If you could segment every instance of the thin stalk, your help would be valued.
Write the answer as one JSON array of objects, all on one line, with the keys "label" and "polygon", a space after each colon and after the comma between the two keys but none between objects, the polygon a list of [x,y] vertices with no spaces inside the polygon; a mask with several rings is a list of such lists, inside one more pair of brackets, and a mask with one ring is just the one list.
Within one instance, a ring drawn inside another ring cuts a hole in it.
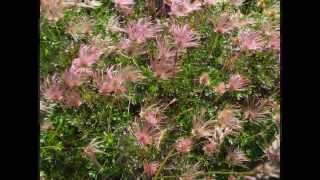
[{"label": "thin stalk", "polygon": [[169,152],[165,158],[161,163],[155,175],[154,179],[158,179],[157,178],[164,166],[168,159],[174,155],[176,154],[173,154],[175,150],[175,146],[173,146],[171,150]]}]

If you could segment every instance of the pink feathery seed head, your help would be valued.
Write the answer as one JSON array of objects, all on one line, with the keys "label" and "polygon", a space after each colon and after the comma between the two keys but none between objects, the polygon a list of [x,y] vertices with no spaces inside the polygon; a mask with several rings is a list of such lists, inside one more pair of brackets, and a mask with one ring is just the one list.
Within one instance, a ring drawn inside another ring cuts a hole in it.
[{"label": "pink feathery seed head", "polygon": [[176,64],[173,60],[173,62],[170,60],[161,60],[154,59],[150,60],[150,65],[152,70],[156,76],[158,78],[163,80],[167,80],[171,78],[175,77],[175,76],[181,69],[181,67],[180,62],[176,62]]},{"label": "pink feathery seed head", "polygon": [[204,0],[204,4],[207,5],[216,5],[218,1],[216,0]]},{"label": "pink feathery seed head", "polygon": [[137,140],[141,146],[145,146],[149,145],[153,143],[153,137],[155,133],[154,129],[150,126],[148,124],[136,123],[135,121],[134,126],[134,131],[133,133]]},{"label": "pink feathery seed head", "polygon": [[233,133],[233,129],[230,128],[225,126],[217,126],[214,130],[211,140],[218,144],[224,143],[223,142],[225,137]]},{"label": "pink feathery seed head", "polygon": [[44,82],[42,87],[43,89],[45,98],[52,101],[58,102],[62,100],[63,98],[63,96],[64,90],[59,81],[56,74],[51,77],[47,77],[46,81]]},{"label": "pink feathery seed head", "polygon": [[118,45],[118,48],[127,52],[131,51],[132,47],[133,49],[134,42],[133,44],[132,40],[128,39],[123,39],[123,41],[122,39]]},{"label": "pink feathery seed head", "polygon": [[259,32],[251,31],[242,31],[239,36],[239,40],[243,49],[254,50],[262,50],[264,46],[263,40],[261,34]]},{"label": "pink feathery seed head", "polygon": [[235,150],[229,150],[227,157],[227,159],[231,164],[236,165],[240,165],[244,163],[249,161],[249,159],[243,152],[238,149],[233,149]]},{"label": "pink feathery seed head", "polygon": [[155,126],[158,125],[159,121],[158,117],[157,119],[157,114],[156,112],[146,111],[148,112],[144,112],[144,118],[151,126]]},{"label": "pink feathery seed head", "polygon": [[144,174],[145,172],[148,176],[152,177],[156,172],[160,164],[158,163],[160,162],[151,162],[147,163],[144,163],[143,167],[144,169]]},{"label": "pink feathery seed head", "polygon": [[138,44],[134,41],[130,39],[122,39],[117,46],[117,48],[120,53],[124,53],[130,56],[132,56],[144,54],[146,53],[146,50],[144,44]]},{"label": "pink feathery seed head", "polygon": [[146,42],[148,39],[156,37],[156,34],[161,31],[162,31],[160,26],[151,22],[151,18],[141,18],[136,21],[130,22],[129,22],[128,26],[126,29],[126,31],[128,35],[130,40],[134,41],[138,44],[140,44]]},{"label": "pink feathery seed head", "polygon": [[80,49],[79,50],[79,56],[78,58],[74,60],[74,63],[80,66],[88,67],[95,63],[99,60],[100,57],[103,53],[99,48],[95,46],[81,45]]},{"label": "pink feathery seed head", "polygon": [[177,140],[176,149],[179,152],[184,154],[190,152],[192,148],[192,145],[193,143],[191,138],[181,138]]},{"label": "pink feathery seed head", "polygon": [[245,106],[244,112],[245,118],[250,119],[248,120],[253,121],[257,119],[265,117],[265,115],[269,113],[268,108],[269,107],[267,103],[268,103],[267,101],[259,99],[253,98],[249,99],[248,97],[246,104],[246,108]]},{"label": "pink feathery seed head", "polygon": [[237,180],[237,178],[235,176],[231,175],[228,177],[228,180]]},{"label": "pink feathery seed head", "polygon": [[273,161],[274,162],[280,162],[280,138],[278,134],[275,139],[272,143],[265,151],[265,152],[267,155],[269,160]]},{"label": "pink feathery seed head", "polygon": [[204,153],[209,156],[210,156],[216,152],[217,152],[218,148],[218,144],[212,140],[209,140],[205,145],[204,143],[203,149]]},{"label": "pink feathery seed head", "polygon": [[273,117],[273,118],[275,121],[278,127],[280,127],[281,121],[281,117],[280,112],[277,112]]},{"label": "pink feathery seed head", "polygon": [[212,136],[214,129],[214,121],[210,120],[206,121],[203,120],[204,117],[200,115],[193,117],[193,122],[192,135],[197,137],[200,138],[204,137],[205,138]]},{"label": "pink feathery seed head", "polygon": [[156,127],[163,123],[163,122],[166,117],[163,113],[163,110],[155,104],[148,107],[141,109],[140,116],[144,118],[148,124],[152,127]]},{"label": "pink feathery seed head", "polygon": [[40,130],[43,131],[47,131],[54,128],[53,123],[49,121],[43,121],[45,122],[41,123]]},{"label": "pink feathery seed head", "polygon": [[54,22],[58,21],[62,16],[63,18],[63,0],[41,0],[41,4],[40,2],[41,8],[41,12],[43,12],[46,18],[50,21]]},{"label": "pink feathery seed head", "polygon": [[85,147],[83,151],[84,151],[84,153],[87,157],[94,158],[96,156],[95,149],[91,146],[89,145]]},{"label": "pink feathery seed head", "polygon": [[73,88],[77,86],[81,85],[81,84],[84,79],[84,77],[82,73],[78,73],[73,71],[73,69],[69,69],[71,70],[66,70],[63,75],[63,79],[66,86],[70,88]]},{"label": "pink feathery seed head", "polygon": [[201,5],[202,5],[200,1],[196,0],[195,1],[191,3],[191,1],[189,0],[171,0],[171,5],[170,3],[171,10],[170,14],[176,16],[186,16],[190,13],[197,10],[201,9]]},{"label": "pink feathery seed head", "polygon": [[233,14],[232,18],[231,16],[234,26],[234,27],[239,29],[244,27],[248,25],[254,24],[255,22],[254,20],[243,15],[238,13],[234,14]]},{"label": "pink feathery seed head", "polygon": [[227,86],[228,90],[233,91],[241,91],[245,90],[245,88],[249,85],[250,81],[247,78],[242,75],[238,74],[234,74],[232,75],[231,75]]},{"label": "pink feathery seed head", "polygon": [[240,127],[240,123],[239,119],[235,116],[234,110],[233,110],[229,108],[226,108],[224,109],[218,113],[218,123],[219,123],[221,127],[227,127],[233,129],[239,129]]},{"label": "pink feathery seed head", "polygon": [[81,98],[79,93],[74,90],[69,90],[71,89],[65,91],[65,93],[64,99],[63,99],[65,104],[72,107],[79,107],[82,103]]},{"label": "pink feathery seed head", "polygon": [[126,83],[125,77],[123,76],[118,72],[113,69],[114,67],[115,66],[111,66],[105,71],[93,73],[95,74],[93,76],[98,88],[100,93],[105,96],[110,95],[113,93],[118,94],[122,94],[126,92],[125,81]]},{"label": "pink feathery seed head", "polygon": [[129,66],[131,65],[124,67],[126,68],[121,69],[120,73],[121,75],[126,81],[131,82],[138,82],[143,79],[144,79],[144,77],[138,69],[133,66]]},{"label": "pink feathery seed head", "polygon": [[85,146],[83,150],[84,154],[85,155],[90,158],[90,159],[95,158],[97,153],[101,153],[104,152],[99,149],[99,144],[103,143],[102,142],[98,142],[95,140],[97,140],[96,138],[94,139],[86,146]]},{"label": "pink feathery seed head", "polygon": [[156,37],[157,50],[158,50],[156,57],[156,59],[161,60],[169,61],[173,62],[175,58],[176,54],[176,51],[172,48],[167,47],[166,43],[165,42],[165,41],[158,37]]},{"label": "pink feathery seed head", "polygon": [[120,27],[120,23],[119,16],[111,16],[108,21],[106,28],[107,31],[114,32],[126,32],[126,30]]},{"label": "pink feathery seed head", "polygon": [[224,82],[220,82],[215,89],[216,92],[220,95],[222,95],[227,91],[226,86]]},{"label": "pink feathery seed head", "polygon": [[214,29],[215,32],[223,34],[228,33],[231,31],[236,27],[229,14],[227,13],[222,13],[219,18],[215,28]]},{"label": "pink feathery seed head", "polygon": [[180,70],[180,62],[176,62],[177,56],[177,52],[174,48],[169,48],[166,46],[164,41],[157,38],[157,46],[158,52],[155,59],[151,59],[150,62],[150,66],[155,75],[160,79],[166,80],[175,76]]},{"label": "pink feathery seed head", "polygon": [[175,42],[175,43],[180,50],[191,47],[197,47],[199,44],[199,39],[198,34],[192,31],[187,24],[180,26],[182,25],[177,25],[173,23],[170,28],[169,31],[171,34]]},{"label": "pink feathery seed head", "polygon": [[245,0],[229,0],[229,1],[233,6],[238,7],[242,6],[242,4],[243,4]]},{"label": "pink feathery seed head", "polygon": [[204,74],[203,72],[199,78],[199,82],[201,85],[208,86],[210,85],[210,77],[208,73],[206,72],[204,72]]},{"label": "pink feathery seed head", "polygon": [[125,14],[126,15],[131,15],[133,12],[133,10],[135,2],[132,0],[113,0],[113,3],[115,3],[115,6],[118,10],[119,11]]},{"label": "pink feathery seed head", "polygon": [[280,51],[280,33],[278,32],[276,32],[272,34],[268,42],[268,48],[270,48],[277,51]]}]

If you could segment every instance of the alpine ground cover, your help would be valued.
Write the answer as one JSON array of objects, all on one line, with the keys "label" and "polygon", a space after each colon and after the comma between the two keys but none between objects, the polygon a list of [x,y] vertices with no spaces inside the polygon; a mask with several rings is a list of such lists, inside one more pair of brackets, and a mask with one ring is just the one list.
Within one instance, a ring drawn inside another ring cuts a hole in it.
[{"label": "alpine ground cover", "polygon": [[44,179],[220,179],[279,179],[280,166],[280,9],[278,0],[112,0],[41,0],[40,32],[40,129],[40,176]]}]

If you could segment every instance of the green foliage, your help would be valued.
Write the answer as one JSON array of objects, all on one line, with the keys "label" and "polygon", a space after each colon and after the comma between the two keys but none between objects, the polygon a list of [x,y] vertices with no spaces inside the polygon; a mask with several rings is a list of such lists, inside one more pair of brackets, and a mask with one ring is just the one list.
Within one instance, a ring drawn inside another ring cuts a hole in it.
[{"label": "green foliage", "polygon": [[[83,103],[79,108],[71,108],[59,103],[45,120],[52,122],[54,128],[46,131],[42,131],[40,135],[40,168],[42,176],[48,179],[148,179],[143,172],[143,162],[147,159],[161,161],[166,157],[172,146],[179,137],[190,136],[193,127],[192,119],[202,108],[206,109],[206,119],[217,119],[218,114],[226,105],[237,104],[247,97],[255,96],[266,99],[280,100],[279,87],[280,76],[278,59],[273,52],[251,53],[241,55],[237,60],[233,69],[224,69],[224,65],[230,54],[230,48],[227,47],[233,34],[222,36],[214,31],[214,21],[220,13],[221,9],[228,10],[233,9],[227,4],[223,3],[216,6],[208,7],[194,13],[188,17],[177,18],[177,21],[187,23],[200,34],[202,43],[199,47],[188,49],[186,53],[178,59],[182,63],[181,70],[173,80],[161,80],[156,78],[149,67],[150,55],[141,55],[133,57],[126,57],[120,54],[112,54],[105,56],[95,65],[95,69],[105,69],[113,64],[130,65],[138,68],[146,78],[140,83],[129,85],[127,97],[103,96],[89,84],[85,84],[78,89]],[[61,73],[70,67],[73,59],[77,57],[80,44],[89,42],[91,37],[85,37],[76,42],[66,31],[69,23],[78,17],[84,16],[95,20],[91,35],[110,36],[116,45],[121,36],[106,31],[106,26],[110,17],[116,15],[112,1],[103,1],[103,6],[93,9],[75,8],[64,13],[64,17],[54,24],[40,16],[40,74],[42,78],[55,73]],[[177,169],[164,168],[160,175],[165,176],[180,175],[184,164],[194,164],[198,162],[201,164],[200,169],[207,172],[214,171],[247,171],[246,167],[230,166],[226,161],[227,150],[230,146],[239,148],[252,160],[246,165],[252,169],[256,164],[265,160],[264,151],[273,140],[275,135],[280,133],[272,118],[271,112],[258,124],[248,122],[242,115],[240,119],[244,121],[243,130],[235,135],[228,137],[224,142],[218,155],[214,157],[209,157],[204,154],[200,140],[186,156],[178,155],[166,162]],[[160,146],[160,150],[154,147],[148,148],[141,148],[134,137],[130,133],[130,129],[135,118],[139,116],[139,112],[143,106],[158,103],[169,103],[174,97],[178,100],[165,110],[165,114],[168,118],[166,122],[167,132]],[[233,73],[241,73],[250,79],[250,87],[244,91],[238,92],[227,92],[223,95],[218,95],[214,88],[221,82],[227,82]],[[106,153],[97,154],[97,159],[103,167],[98,169],[83,153],[84,147],[88,145],[93,138],[99,138],[102,143],[99,149]],[[257,0],[249,0],[240,9],[243,14],[257,15],[257,22],[263,19],[262,9],[257,6]],[[137,1],[133,15],[126,20],[148,16],[145,5],[145,1]],[[199,77],[204,72],[208,72],[210,79],[210,86],[199,85]],[[153,39],[147,46],[148,52],[153,55],[157,51]],[[216,179],[227,179],[229,175],[217,174]],[[274,4],[276,0],[269,0],[268,5]]]}]

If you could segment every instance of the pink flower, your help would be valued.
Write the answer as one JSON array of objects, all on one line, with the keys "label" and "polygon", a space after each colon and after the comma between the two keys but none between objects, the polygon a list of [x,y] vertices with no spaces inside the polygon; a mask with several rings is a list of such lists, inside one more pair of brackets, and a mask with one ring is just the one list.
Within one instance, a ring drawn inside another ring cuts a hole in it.
[{"label": "pink flower", "polygon": [[191,4],[190,0],[171,0],[171,10],[170,14],[176,16],[186,16],[190,13],[196,10],[199,10],[201,6],[201,2],[197,0],[196,0],[192,3]]},{"label": "pink flower", "polygon": [[125,32],[125,30],[124,29],[120,27],[119,16],[111,16],[110,18],[109,16],[108,23],[106,29],[107,31],[114,32]]},{"label": "pink flower", "polygon": [[192,133],[193,136],[197,136],[198,138],[202,138],[202,137],[206,138],[212,136],[214,129],[213,130],[214,125],[214,121],[210,120],[206,121],[203,120],[203,116],[201,115],[199,116],[195,116],[193,120],[193,124]]},{"label": "pink flower", "polygon": [[161,79],[166,80],[173,77],[179,72],[180,68],[180,63],[178,62],[176,62],[177,51],[171,48],[166,47],[165,42],[158,39],[157,40],[157,47],[158,51],[157,55],[155,59],[150,60],[150,65],[152,70],[157,77]]},{"label": "pink flower", "polygon": [[262,38],[260,34],[260,33],[252,31],[242,31],[239,36],[239,40],[243,49],[254,50],[262,50],[264,45],[263,42]]},{"label": "pink flower", "polygon": [[231,31],[236,27],[233,21],[229,15],[230,14],[224,13],[219,17],[219,18],[215,28],[214,29],[215,32],[223,34],[227,33]]},{"label": "pink flower", "polygon": [[181,138],[177,140],[176,148],[178,152],[185,154],[186,153],[190,152],[192,147],[192,143],[193,143],[191,138]]},{"label": "pink flower", "polygon": [[99,149],[99,145],[103,142],[99,142],[95,141],[98,139],[96,138],[94,138],[84,149],[84,154],[91,159],[96,157],[96,154],[98,153],[102,153],[104,152]]},{"label": "pink flower", "polygon": [[272,143],[265,151],[265,152],[267,155],[268,159],[274,162],[280,162],[280,138],[278,134],[275,139]]},{"label": "pink flower", "polygon": [[133,135],[134,135],[141,146],[146,146],[152,144],[153,144],[153,136],[155,135],[155,131],[148,124],[144,124],[136,122],[135,122],[133,126]]},{"label": "pink flower", "polygon": [[138,69],[133,66],[128,65],[128,66],[125,67],[119,71],[119,74],[128,82],[138,82],[143,79],[144,79],[144,77]]},{"label": "pink flower", "polygon": [[93,163],[99,167],[101,167],[100,163],[97,161],[96,156],[97,153],[103,153],[103,151],[99,149],[100,147],[98,146],[102,143],[101,141],[97,142],[97,138],[95,138],[85,147],[84,148],[83,152],[85,156],[89,158]]},{"label": "pink flower", "polygon": [[69,89],[65,91],[65,95],[63,101],[64,99],[65,104],[72,107],[78,107],[82,104],[80,94],[74,90],[71,90]]},{"label": "pink flower", "polygon": [[271,34],[271,36],[268,42],[268,43],[267,47],[277,51],[280,51],[280,33],[278,32],[274,32],[276,33]]},{"label": "pink flower", "polygon": [[223,142],[225,137],[229,135],[233,132],[233,128],[232,130],[231,128],[224,125],[220,123],[220,126],[218,126],[215,128],[211,139],[208,140],[213,141],[218,144],[224,143]]},{"label": "pink flower", "polygon": [[156,112],[146,112],[144,116],[146,120],[150,125],[154,126],[158,125],[161,120],[161,118],[158,118]]},{"label": "pink flower", "polygon": [[216,92],[220,95],[223,95],[226,91],[226,86],[224,82],[220,82],[222,83],[219,83],[217,87],[215,88]]},{"label": "pink flower", "polygon": [[198,43],[199,38],[197,34],[190,29],[188,25],[184,25],[182,26],[174,24],[172,24],[169,30],[179,50],[180,50],[191,47],[195,47],[199,45],[199,41]]},{"label": "pink flower", "polygon": [[247,99],[246,108],[245,106],[244,112],[245,118],[250,119],[248,120],[253,121],[259,118],[263,118],[268,112],[269,111],[265,108],[269,107],[267,105],[267,101],[259,100],[257,100],[254,98],[250,99]]},{"label": "pink flower", "polygon": [[151,177],[152,176],[156,173],[158,166],[159,168],[159,163],[157,162],[152,162],[148,163],[144,163],[143,167],[144,169],[144,173],[145,173],[149,176]]},{"label": "pink flower", "polygon": [[231,175],[228,177],[228,180],[237,180],[237,178],[235,176]]},{"label": "pink flower", "polygon": [[166,45],[165,41],[161,40],[159,39],[161,38],[156,38],[157,48],[158,52],[156,58],[159,59],[172,62],[174,61],[176,55],[176,51],[172,48],[168,48]]},{"label": "pink flower", "polygon": [[118,70],[114,70],[114,66],[110,66],[106,71],[96,72],[92,75],[95,81],[100,93],[103,95],[110,95],[113,93],[119,95],[123,94],[125,93],[127,89],[126,85],[131,82],[137,82],[142,79],[144,78],[137,69],[131,66],[127,66],[124,68]]},{"label": "pink flower", "polygon": [[150,62],[151,68],[154,73],[158,78],[163,80],[167,80],[176,76],[176,75],[180,70],[180,64],[178,61],[177,63],[169,61],[160,60],[152,59]]},{"label": "pink flower", "polygon": [[63,1],[61,0],[41,0],[41,4],[40,2],[41,7],[41,11],[48,20],[54,22],[58,21],[62,16],[63,18]]},{"label": "pink flower", "polygon": [[160,26],[152,23],[150,19],[151,18],[141,18],[137,20],[139,21],[130,22],[128,26],[125,31],[128,35],[130,40],[131,40],[139,44],[146,42],[148,39],[153,38],[155,37],[157,33],[161,31],[161,30]]},{"label": "pink flower", "polygon": [[203,72],[205,73],[202,73],[199,79],[199,82],[201,85],[208,86],[210,85],[210,77],[208,73],[207,72]]},{"label": "pink flower", "polygon": [[204,4],[210,5],[214,5],[217,4],[218,1],[216,0],[204,0]]},{"label": "pink flower", "polygon": [[134,44],[132,40],[128,39],[122,39],[118,45],[118,48],[128,54],[132,54],[134,50],[135,45]]},{"label": "pink flower", "polygon": [[117,46],[120,51],[120,53],[122,52],[127,55],[133,57],[131,56],[141,55],[146,53],[146,50],[144,44],[139,44],[139,45],[132,40],[128,39],[122,39],[118,45]]},{"label": "pink flower", "polygon": [[228,83],[227,88],[228,86],[228,90],[233,91],[241,91],[245,89],[249,84],[249,80],[243,76],[239,74],[233,74],[235,75],[231,75],[231,76]]},{"label": "pink flower", "polygon": [[232,5],[236,7],[240,7],[244,2],[246,0],[229,0]]},{"label": "pink flower", "polygon": [[144,146],[147,145],[152,144],[152,136],[146,131],[148,130],[143,130],[142,132],[138,132],[136,133],[136,137],[139,143]]},{"label": "pink flower", "polygon": [[93,64],[97,62],[102,54],[101,50],[98,48],[94,46],[81,45],[79,52],[79,57],[75,59],[74,59],[73,63],[78,66],[81,67],[89,67]]},{"label": "pink flower", "polygon": [[132,0],[113,0],[114,4],[115,2],[115,7],[121,12],[127,15],[128,15],[132,14],[134,5],[136,3]]},{"label": "pink flower", "polygon": [[221,112],[218,113],[218,123],[219,123],[221,127],[227,127],[231,129],[236,129],[240,128],[240,123],[239,119],[235,117],[234,110],[228,108],[226,108],[221,111]]},{"label": "pink flower", "polygon": [[122,94],[126,92],[126,89],[125,84],[126,80],[124,76],[123,76],[119,73],[113,70],[114,66],[112,66],[105,71],[107,72],[101,71],[103,72],[95,72],[93,76],[98,88],[100,93],[105,96],[110,95],[113,93],[118,94]]},{"label": "pink flower", "polygon": [[240,165],[244,163],[249,161],[248,157],[242,152],[238,149],[234,149],[236,150],[232,150],[228,152],[227,160],[233,165]]},{"label": "pink flower", "polygon": [[67,69],[63,75],[63,79],[65,84],[67,87],[72,88],[78,86],[82,83],[83,79],[84,78],[82,74],[78,73],[75,72],[70,70],[68,71]]},{"label": "pink flower", "polygon": [[47,131],[53,129],[54,129],[54,127],[52,123],[53,122],[47,121],[45,121],[41,123],[40,130],[43,131]]},{"label": "pink flower", "polygon": [[45,98],[53,101],[58,102],[62,100],[63,98],[63,92],[64,94],[63,88],[59,82],[58,81],[57,76],[56,74],[52,76],[51,79],[48,76],[46,82],[45,81],[42,88],[43,88]]},{"label": "pink flower", "polygon": [[218,149],[218,144],[211,139],[212,140],[210,140],[203,146],[203,150],[205,153],[206,154],[210,156],[215,153]]},{"label": "pink flower", "polygon": [[103,53],[100,49],[94,46],[81,45],[79,52],[79,57],[73,60],[72,65],[70,69],[71,72],[77,74],[86,74],[91,75],[92,73],[91,66],[98,61],[100,57]]},{"label": "pink flower", "polygon": [[155,106],[156,105],[153,105],[146,108],[141,111],[140,116],[142,116],[151,127],[157,127],[163,122],[166,117],[163,113],[161,109],[160,108]]}]

